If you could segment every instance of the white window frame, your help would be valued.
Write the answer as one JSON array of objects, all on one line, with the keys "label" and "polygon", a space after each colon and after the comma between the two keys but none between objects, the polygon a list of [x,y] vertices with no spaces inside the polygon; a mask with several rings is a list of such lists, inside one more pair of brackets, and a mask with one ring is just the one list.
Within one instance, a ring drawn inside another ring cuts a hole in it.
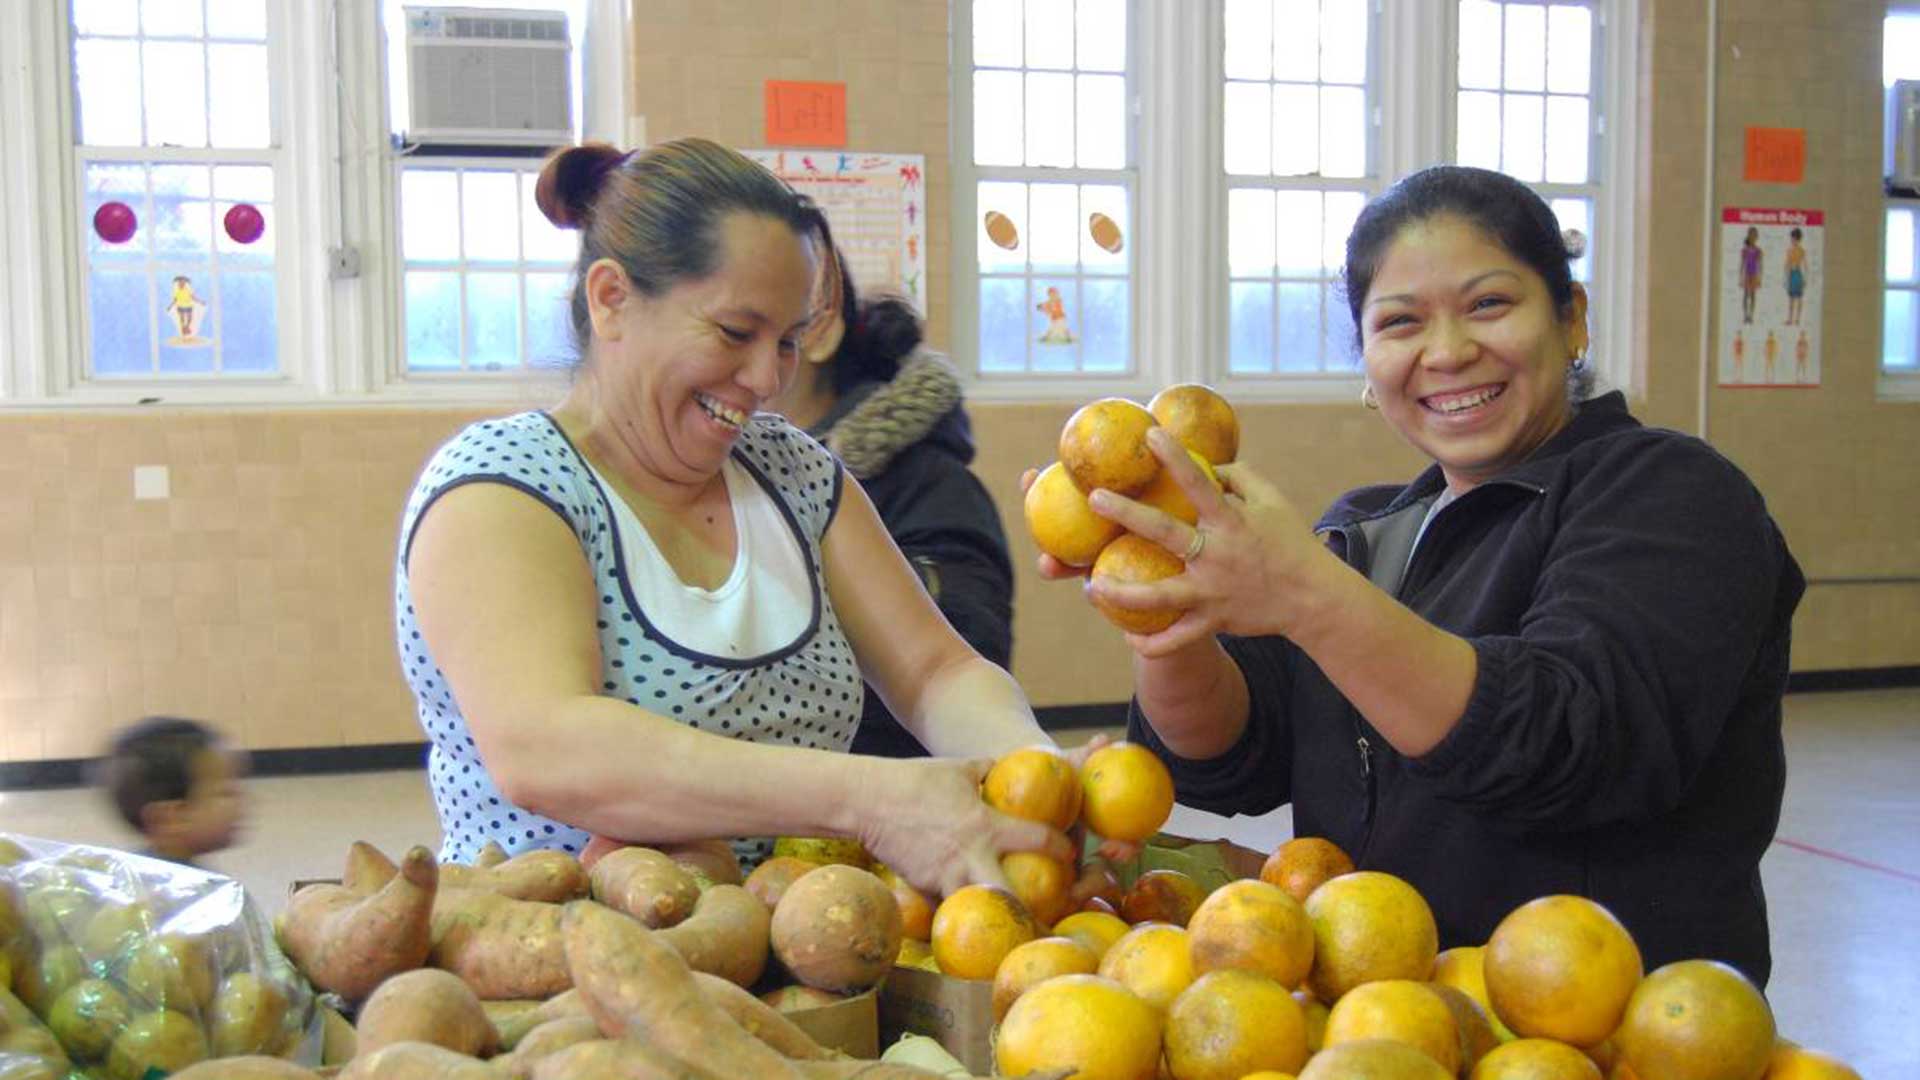
[{"label": "white window frame", "polygon": [[[952,135],[954,167],[952,345],[976,400],[1052,402],[1083,399],[1095,384],[1100,392],[1147,396],[1173,381],[1205,380],[1239,401],[1355,401],[1362,382],[1360,372],[1234,376],[1228,371],[1229,299],[1225,230],[1227,179],[1222,162],[1223,14],[1219,0],[1134,0],[1129,44],[1136,98],[1137,208],[1134,229],[1135,374],[1131,377],[978,376],[977,275],[971,92],[971,0],[952,0]],[[1635,392],[1644,379],[1630,286],[1638,256],[1634,206],[1639,0],[1594,0],[1602,63],[1594,73],[1595,198],[1590,323],[1598,375],[1606,386]],[[1453,158],[1457,18],[1454,0],[1375,0],[1374,77],[1368,91],[1376,105],[1368,193],[1378,193],[1390,179]]]},{"label": "white window frame", "polygon": [[[1898,402],[1920,402],[1920,370],[1906,371],[1890,371],[1884,365],[1885,343],[1881,340],[1876,361],[1876,397],[1880,400]],[[1881,301],[1878,321],[1884,337],[1885,318],[1884,297],[1890,286],[1886,279],[1886,212],[1896,208],[1908,208],[1920,215],[1920,199],[1886,195],[1877,225],[1878,243],[1877,276],[1880,280],[1879,294]],[[1885,18],[1899,17],[1920,18],[1920,3],[1894,2],[1889,4]]]}]

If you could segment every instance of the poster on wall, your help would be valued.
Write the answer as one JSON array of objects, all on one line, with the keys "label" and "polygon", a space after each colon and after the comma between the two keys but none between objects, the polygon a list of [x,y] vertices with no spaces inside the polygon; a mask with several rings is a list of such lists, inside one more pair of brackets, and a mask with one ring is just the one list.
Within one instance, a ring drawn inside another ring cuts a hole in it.
[{"label": "poster on wall", "polygon": [[1824,214],[1819,210],[1727,207],[1723,210],[1719,302],[1718,383],[1725,387],[1810,388],[1820,385],[1821,298],[1824,284]]},{"label": "poster on wall", "polygon": [[743,151],[822,207],[858,288],[864,292],[893,290],[908,298],[923,315],[927,311],[924,157],[918,154],[900,154],[768,149]]}]

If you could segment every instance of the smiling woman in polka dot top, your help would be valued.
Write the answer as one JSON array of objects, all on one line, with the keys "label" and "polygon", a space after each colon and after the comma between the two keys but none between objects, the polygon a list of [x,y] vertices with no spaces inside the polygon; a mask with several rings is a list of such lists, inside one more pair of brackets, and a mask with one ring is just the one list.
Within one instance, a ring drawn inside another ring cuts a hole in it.
[{"label": "smiling woman in polka dot top", "polygon": [[[549,219],[583,234],[570,315],[583,363],[559,407],[470,425],[426,465],[406,508],[395,579],[400,655],[432,747],[428,772],[444,832],[443,857],[468,860],[490,839],[512,852],[540,846],[579,851],[595,834],[651,844],[779,835],[853,836],[918,886],[942,891],[999,877],[998,854],[1013,849],[1071,851],[1061,834],[990,811],[977,795],[982,759],[1046,739],[1013,679],[972,651],[941,618],[858,485],[822,446],[761,408],[793,378],[821,256],[833,243],[821,212],[760,167],[716,143],[686,139],[632,155],[594,144],[558,152],[541,173],[536,200]],[[936,757],[911,761],[845,754],[861,713],[863,676]],[[764,856],[768,840],[735,841],[743,857]]]}]

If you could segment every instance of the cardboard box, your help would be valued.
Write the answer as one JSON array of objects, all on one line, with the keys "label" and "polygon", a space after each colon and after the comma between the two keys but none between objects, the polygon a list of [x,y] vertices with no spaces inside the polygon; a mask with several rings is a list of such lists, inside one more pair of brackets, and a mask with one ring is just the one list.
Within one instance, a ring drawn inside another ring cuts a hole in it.
[{"label": "cardboard box", "polygon": [[786,1012],[784,1016],[824,1047],[842,1052],[856,1059],[871,1060],[877,1058],[880,1050],[878,1008],[880,990],[867,991],[832,1004]]},{"label": "cardboard box", "polygon": [[973,1073],[984,1076],[993,1074],[992,1034],[995,1025],[992,1007],[992,982],[980,980],[965,980],[920,969],[896,966],[881,987],[879,1001],[879,1028],[888,1046],[905,1033],[922,1034],[933,1038]]}]

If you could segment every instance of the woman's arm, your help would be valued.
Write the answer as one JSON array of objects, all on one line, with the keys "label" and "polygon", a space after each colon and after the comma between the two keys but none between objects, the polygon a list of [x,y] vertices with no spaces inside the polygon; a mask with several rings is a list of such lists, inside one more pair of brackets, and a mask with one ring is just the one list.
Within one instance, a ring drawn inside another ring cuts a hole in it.
[{"label": "woman's arm", "polygon": [[1137,707],[1167,750],[1181,758],[1199,761],[1215,758],[1232,748],[1248,727],[1250,708],[1248,680],[1215,637],[1208,636],[1160,657],[1133,656]]}]

